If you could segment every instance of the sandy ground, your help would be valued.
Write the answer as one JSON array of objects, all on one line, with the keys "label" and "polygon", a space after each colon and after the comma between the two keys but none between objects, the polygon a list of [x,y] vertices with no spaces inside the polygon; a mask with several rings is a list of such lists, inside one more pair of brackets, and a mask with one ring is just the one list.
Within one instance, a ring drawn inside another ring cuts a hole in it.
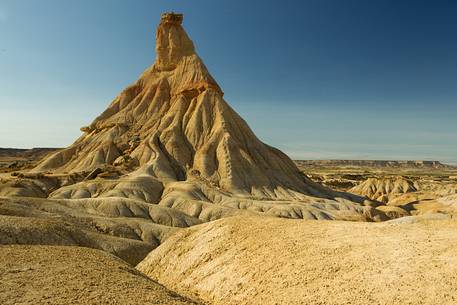
[{"label": "sandy ground", "polygon": [[430,221],[415,217],[409,217],[385,223],[362,223],[331,221],[310,221],[249,217],[233,217],[193,227],[175,235],[151,253],[137,268],[173,290],[199,297],[213,304],[289,304],[457,304],[457,221],[451,219]]},{"label": "sandy ground", "polygon": [[181,297],[149,279],[116,257],[101,251],[87,248],[64,246],[0,246],[0,304],[143,304],[184,305],[197,304]]}]

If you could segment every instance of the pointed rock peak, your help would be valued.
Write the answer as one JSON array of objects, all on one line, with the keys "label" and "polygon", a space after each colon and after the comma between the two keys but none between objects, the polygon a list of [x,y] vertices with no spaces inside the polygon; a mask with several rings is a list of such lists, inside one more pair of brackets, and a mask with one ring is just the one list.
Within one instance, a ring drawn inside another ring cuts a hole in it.
[{"label": "pointed rock peak", "polygon": [[155,68],[160,71],[171,70],[175,69],[177,64],[182,57],[191,55],[195,53],[195,49],[193,43],[188,36],[181,25],[183,20],[183,14],[169,13],[165,13],[161,15],[161,20],[156,33],[156,51],[157,55],[155,64]]},{"label": "pointed rock peak", "polygon": [[177,25],[181,25],[183,20],[183,14],[176,13],[172,12],[168,13],[165,13],[161,14],[161,23],[168,23]]},{"label": "pointed rock peak", "polygon": [[58,173],[91,171],[98,167],[114,168],[131,179],[146,177],[156,180],[161,185],[178,182],[187,183],[247,198],[279,198],[287,200],[302,198],[310,194],[328,195],[301,174],[292,161],[284,154],[260,141],[245,122],[224,100],[222,91],[196,53],[193,44],[181,26],[183,18],[181,14],[168,13],[162,15],[157,31],[157,57],[153,67],[146,70],[135,83],[118,95],[103,113],[97,117],[89,127],[82,129],[85,133],[72,146],[51,156],[38,165],[33,171],[40,172],[54,170]]}]

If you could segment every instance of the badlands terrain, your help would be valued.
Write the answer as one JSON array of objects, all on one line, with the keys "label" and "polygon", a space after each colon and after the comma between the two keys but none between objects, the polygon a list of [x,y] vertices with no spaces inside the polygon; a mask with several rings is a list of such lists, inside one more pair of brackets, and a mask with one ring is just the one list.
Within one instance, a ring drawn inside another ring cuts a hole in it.
[{"label": "badlands terrain", "polygon": [[108,105],[107,109],[81,130],[82,134],[72,145],[62,149],[0,150],[0,304],[59,304],[310,304],[456,304],[457,233],[454,215],[457,204],[457,169],[437,162],[415,161],[293,161],[285,154],[258,139],[248,125],[225,101],[223,91],[208,71],[182,26],[182,14],[167,13],[162,15],[156,34],[156,60],[133,84],[126,88]]}]

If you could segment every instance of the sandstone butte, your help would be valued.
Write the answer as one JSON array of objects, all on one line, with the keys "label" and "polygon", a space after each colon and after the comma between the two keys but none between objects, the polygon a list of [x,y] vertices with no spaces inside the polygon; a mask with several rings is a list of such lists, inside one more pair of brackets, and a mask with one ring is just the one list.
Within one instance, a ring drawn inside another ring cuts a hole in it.
[{"label": "sandstone butte", "polygon": [[313,182],[300,172],[290,158],[280,151],[260,141],[245,122],[229,105],[223,98],[223,92],[195,51],[194,45],[182,27],[183,15],[168,13],[162,15],[156,34],[156,59],[153,65],[146,69],[137,81],[121,92],[104,111],[90,124],[81,129],[84,133],[75,143],[43,160],[32,172],[37,173],[47,172],[55,174],[80,173],[98,169],[95,175],[109,167],[123,172],[119,179],[91,179],[65,186],[52,191],[47,197],[58,199],[105,198],[125,198],[174,209],[201,220],[206,221],[240,213],[259,213],[292,218],[366,220],[385,220],[385,215],[362,197],[333,191]]}]

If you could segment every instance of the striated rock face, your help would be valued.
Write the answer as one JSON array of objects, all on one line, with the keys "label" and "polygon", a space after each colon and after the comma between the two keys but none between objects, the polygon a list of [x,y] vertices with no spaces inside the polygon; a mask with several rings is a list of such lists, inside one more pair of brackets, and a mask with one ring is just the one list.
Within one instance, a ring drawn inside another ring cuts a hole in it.
[{"label": "striated rock face", "polygon": [[[284,153],[261,142],[245,122],[224,100],[222,91],[195,51],[193,44],[182,27],[182,14],[162,14],[156,37],[157,56],[153,65],[146,69],[136,82],[121,92],[103,112],[90,125],[83,128],[84,133],[75,143],[44,160],[35,168],[33,172],[52,172],[56,174],[77,173],[81,176],[94,178],[63,186],[48,193],[48,198],[55,200],[82,199],[86,200],[103,199],[111,204],[120,198],[156,204],[178,211],[201,221],[209,221],[228,216],[243,214],[264,214],[289,218],[367,220],[383,220],[387,218],[363,198],[350,194],[334,192],[308,179]],[[98,167],[97,175],[89,174]]]},{"label": "striated rock face", "polygon": [[123,90],[99,116],[83,129],[84,134],[70,146],[47,157],[30,172],[16,177],[0,177],[0,222],[0,235],[6,236],[3,243],[28,243],[69,244],[103,249],[135,265],[151,250],[182,228],[231,216],[265,215],[285,218],[364,221],[381,221],[389,219],[377,203],[352,194],[335,192],[311,181],[300,172],[292,161],[280,151],[261,142],[245,122],[224,100],[222,91],[196,53],[192,43],[181,26],[182,15],[164,14],[161,19],[157,32],[157,59],[132,85]]},{"label": "striated rock face", "polygon": [[160,71],[171,70],[175,69],[179,61],[185,56],[189,56],[195,53],[194,45],[183,29],[181,25],[183,18],[183,14],[164,13],[161,17],[161,21],[156,34],[156,49],[157,57],[155,67]]},{"label": "striated rock face", "polygon": [[353,193],[358,195],[365,196],[373,200],[378,200],[378,201],[387,203],[390,200],[400,195],[405,193],[416,192],[418,189],[418,185],[411,181],[407,179],[400,177],[396,177],[394,178],[370,178],[358,185],[350,189],[349,192]]},{"label": "striated rock face", "polygon": [[254,134],[246,123],[224,100],[222,91],[196,53],[193,44],[181,26],[182,14],[163,14],[157,30],[156,41],[157,57],[155,63],[143,73],[135,83],[127,88],[113,101],[109,107],[88,126],[83,128],[84,134],[73,145],[43,161],[34,171],[68,172],[89,171],[102,166],[120,162],[119,156],[127,157],[134,166],[132,176],[145,175],[155,178],[162,182],[183,181],[193,175],[226,192],[264,198],[300,198],[304,194],[317,193],[316,186],[301,175],[295,165],[285,154],[261,142]]}]

